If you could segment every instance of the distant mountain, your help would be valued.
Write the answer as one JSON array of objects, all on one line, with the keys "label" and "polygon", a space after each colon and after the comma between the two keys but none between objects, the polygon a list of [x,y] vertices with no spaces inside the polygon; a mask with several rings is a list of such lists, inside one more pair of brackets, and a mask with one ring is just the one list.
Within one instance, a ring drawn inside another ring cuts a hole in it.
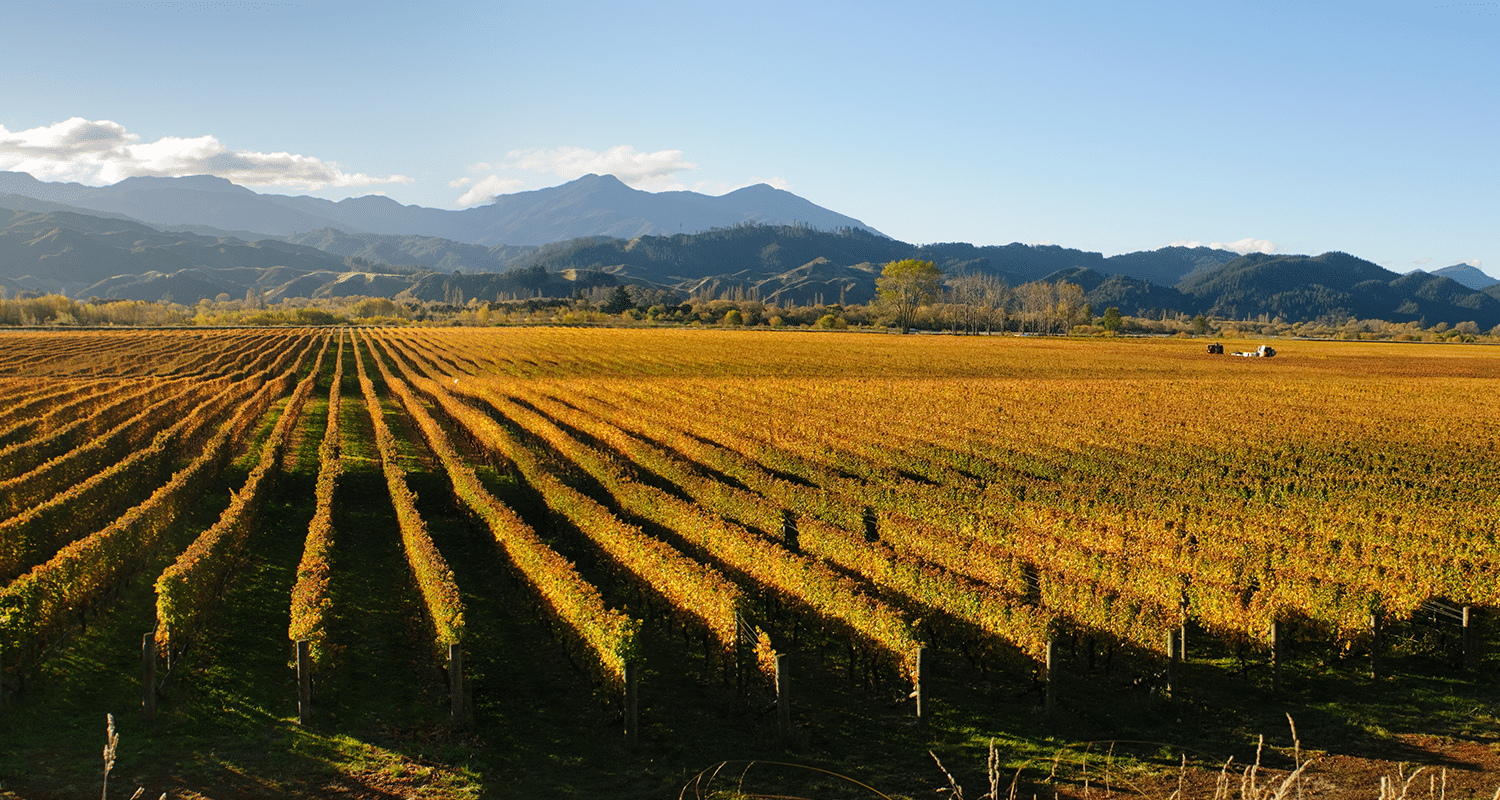
[{"label": "distant mountain", "polygon": [[1043,279],[1050,283],[1065,281],[1079,285],[1085,291],[1085,299],[1098,314],[1110,307],[1116,307],[1125,315],[1155,317],[1163,311],[1189,313],[1197,313],[1199,303],[1174,289],[1123,274],[1103,274],[1082,266],[1051,273]]},{"label": "distant mountain", "polygon": [[1151,251],[1143,251],[1123,254],[1106,259],[1106,271],[1139,279],[1163,286],[1172,286],[1182,279],[1195,273],[1212,269],[1235,259],[1239,254],[1230,251],[1201,247],[1189,248],[1174,246]]},{"label": "distant mountain", "polygon": [[88,197],[99,190],[95,187],[89,187],[75,182],[44,182],[27,173],[21,172],[0,171],[0,193],[19,195],[60,204],[71,204],[74,200]]},{"label": "distant mountain", "polygon": [[346,233],[331,227],[286,237],[287,242],[311,247],[342,256],[356,257],[379,263],[422,266],[441,272],[452,272],[456,270],[480,272],[503,272],[521,258],[528,255],[538,248],[498,245],[489,247],[469,244],[441,238],[410,235],[382,235],[363,233]]},{"label": "distant mountain", "polygon": [[822,208],[791,193],[764,185],[751,186],[718,197],[685,191],[651,193],[630,188],[613,176],[589,174],[557,187],[499,196],[490,204],[462,211],[444,211],[401,205],[386,198],[368,197],[334,202],[307,197],[273,198],[277,202],[304,212],[336,219],[357,230],[436,236],[476,245],[536,245],[591,236],[630,238],[654,234],[693,233],[741,224],[800,224],[827,230],[846,227],[862,228],[878,234],[859,220]]},{"label": "distant mountain", "polygon": [[0,172],[0,191],[68,204],[83,209],[127,216],[157,226],[188,225],[206,225],[221,229],[250,231],[263,236],[278,236],[337,224],[334,220],[295,210],[224,179],[205,175],[174,178],[134,177],[106,187],[84,187],[78,184],[41,183],[25,173]]},{"label": "distant mountain", "polygon": [[793,194],[764,185],[750,186],[718,197],[685,191],[653,193],[632,189],[613,176],[587,175],[557,187],[499,196],[490,204],[460,211],[408,206],[382,196],[367,196],[335,202],[312,197],[260,194],[221,178],[203,175],[174,178],[134,177],[106,187],[43,182],[26,173],[0,172],[0,192],[129,217],[153,225],[187,229],[196,226],[266,237],[281,237],[327,228],[345,232],[440,237],[466,244],[534,246],[556,241],[599,235],[629,238],[651,234],[691,233],[741,224],[798,224],[824,229],[855,227],[877,233],[856,219],[825,209]]},{"label": "distant mountain", "polygon": [[45,213],[0,209],[0,268],[8,277],[31,276],[47,289],[74,294],[95,283],[115,276],[177,271],[188,268],[263,268],[283,266],[307,270],[345,268],[344,259],[312,248],[271,240],[253,243],[188,234],[163,232],[139,222],[60,211]]},{"label": "distant mountain", "polygon": [[589,271],[570,270],[565,272],[550,272],[540,269],[517,269],[502,273],[458,274],[426,273],[416,278],[410,285],[394,297],[439,302],[455,299],[481,298],[487,300],[498,298],[569,297],[577,291],[620,285],[613,275]]},{"label": "distant mountain", "polygon": [[1202,305],[1206,314],[1235,319],[1249,318],[1264,314],[1289,320],[1352,317],[1400,322],[1421,321],[1426,323],[1472,321],[1487,329],[1500,323],[1500,301],[1487,294],[1474,291],[1446,277],[1419,272],[1400,275],[1346,253],[1332,252],[1317,256],[1247,254],[1216,268],[1192,274],[1175,287]]},{"label": "distant mountain", "polygon": [[1493,278],[1476,268],[1467,264],[1457,264],[1436,270],[1430,274],[1449,278],[1471,289],[1478,291],[1500,283],[1500,280]]},{"label": "distant mountain", "polygon": [[1102,275],[1118,274],[1168,287],[1195,270],[1232,261],[1237,255],[1229,251],[1177,248],[1112,256],[1051,245],[1037,246],[1016,243],[1000,246],[980,246],[964,243],[913,245],[854,228],[826,231],[802,227],[749,225],[678,236],[645,236],[632,239],[593,237],[551,244],[514,258],[513,266],[539,265],[551,271],[567,268],[605,270],[626,278],[684,289],[710,279],[720,286],[735,284],[748,288],[760,281],[821,262],[834,266],[858,269],[870,285],[880,265],[907,257],[932,261],[947,273],[977,272],[999,276],[1014,284],[1043,278],[1063,270],[1087,269]]},{"label": "distant mountain", "polygon": [[498,296],[570,296],[576,289],[617,283],[613,276],[583,272],[564,275],[539,269],[470,276],[439,274],[412,266],[392,266],[355,255],[344,255],[273,239],[248,242],[233,238],[161,231],[139,222],[60,211],[36,213],[0,207],[0,285],[11,297],[22,291],[63,293],[78,298],[128,299],[154,301],[166,298],[188,304],[225,293],[238,300],[250,292],[271,303],[286,297],[335,297],[357,295],[445,300],[455,292],[492,299]]},{"label": "distant mountain", "polygon": [[[240,238],[157,228],[138,221],[57,209],[76,208],[60,201],[19,198],[36,210],[0,208],[0,286],[7,291],[56,291],[73,296],[192,302],[204,297],[256,295],[269,301],[292,297],[377,296],[429,300],[567,297],[581,290],[632,283],[677,294],[760,298],[777,304],[866,303],[874,298],[881,265],[904,257],[935,261],[948,275],[984,273],[1016,285],[1035,280],[1078,283],[1097,312],[1112,306],[1134,317],[1186,312],[1239,320],[1263,315],[1297,321],[1357,318],[1433,323],[1472,321],[1487,329],[1500,324],[1500,281],[1478,292],[1445,276],[1417,271],[1403,276],[1348,254],[1239,256],[1218,250],[1171,248],[1112,256],[1047,245],[907,244],[856,226],[823,231],[807,225],[781,226],[742,224],[691,234],[624,238],[591,236],[537,246],[486,246],[429,236],[352,233],[326,228],[291,237],[248,242]],[[203,188],[183,189],[169,181],[142,179],[120,192],[196,192],[243,199],[255,194],[216,179],[195,182]],[[78,203],[76,186],[61,185],[55,194]]]},{"label": "distant mountain", "polygon": [[[866,303],[873,298],[880,265],[901,258],[930,259],[950,273],[984,272],[1017,284],[1082,264],[1096,265],[1090,274],[1106,275],[1115,266],[1171,280],[1205,262],[1234,257],[1222,251],[1193,252],[1178,248],[1113,257],[1053,246],[1009,245],[985,248],[961,243],[915,246],[855,226],[827,232],[807,226],[738,225],[695,234],[618,238],[591,236],[537,247],[481,246],[433,237],[347,233],[330,227],[290,237],[247,242],[239,238],[156,228],[128,219],[104,218],[67,211],[40,213],[0,210],[0,275],[26,279],[26,286],[86,297],[91,295],[152,300],[167,296],[184,303],[224,293],[240,298],[248,290],[266,297],[347,295],[353,293],[393,295],[412,289],[416,298],[445,299],[452,291],[490,299],[572,291],[605,282],[633,282],[686,295],[737,293],[788,305],[822,302]],[[1163,307],[1160,286],[1119,275],[1098,291],[1129,313]],[[459,280],[354,278],[348,274],[412,274],[424,271],[465,274]],[[242,198],[247,193],[228,183],[209,178],[198,191]],[[175,184],[142,179],[122,192],[157,191]]]},{"label": "distant mountain", "polygon": [[47,213],[57,211],[63,211],[104,218],[122,219],[134,222],[140,222],[122,214],[118,214],[79,207],[18,194],[6,193],[0,193],[0,208],[18,211],[27,211],[35,213]]}]

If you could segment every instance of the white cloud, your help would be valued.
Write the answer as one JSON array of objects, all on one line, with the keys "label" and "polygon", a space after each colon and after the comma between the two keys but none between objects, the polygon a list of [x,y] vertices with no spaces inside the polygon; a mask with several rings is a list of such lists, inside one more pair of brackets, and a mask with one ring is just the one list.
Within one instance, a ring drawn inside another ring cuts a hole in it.
[{"label": "white cloud", "polygon": [[[516,179],[504,179],[494,174],[481,180],[457,199],[458,206],[473,206],[491,201],[499,194],[516,191],[524,185],[524,181]],[[462,177],[460,185],[466,185],[470,180]]]},{"label": "white cloud", "polygon": [[1415,260],[1413,263],[1420,266],[1430,263],[1432,259],[1429,257],[1425,257],[1420,259]]},{"label": "white cloud", "polygon": [[409,183],[412,179],[398,175],[383,178],[341,171],[338,163],[286,152],[270,153],[228,150],[215,136],[207,135],[193,138],[165,137],[146,144],[120,124],[109,120],[89,121],[77,116],[62,122],[12,133],[0,125],[0,169],[27,172],[40,179],[73,181],[95,185],[111,184],[136,175],[169,177],[199,174],[215,175],[242,185],[311,188],[365,186],[384,183]]},{"label": "white cloud", "polygon": [[1252,239],[1248,237],[1231,243],[1215,242],[1211,243],[1210,247],[1217,249],[1227,250],[1243,254],[1254,252],[1269,254],[1276,252],[1280,246],[1271,241],[1263,239]]},{"label": "white cloud", "polygon": [[673,177],[679,172],[698,169],[698,164],[685,161],[681,150],[664,150],[648,153],[638,151],[627,145],[620,145],[600,152],[589,149],[565,146],[549,150],[511,151],[507,157],[513,161],[505,166],[528,171],[553,174],[566,180],[572,180],[589,173],[613,175],[628,185],[639,189],[674,190],[685,188]]},{"label": "white cloud", "polygon": [[1468,265],[1477,269],[1481,267],[1482,263],[1481,259],[1475,258],[1476,259],[1471,259],[1465,262]]},{"label": "white cloud", "polygon": [[[1253,239],[1248,237],[1234,242],[1211,242],[1206,246],[1210,248],[1230,251],[1245,254],[1252,252],[1270,254],[1279,250],[1280,246],[1274,242],[1263,239]],[[1196,248],[1205,246],[1202,242],[1194,240],[1179,239],[1169,244],[1168,247],[1175,247]]]},{"label": "white cloud", "polygon": [[472,179],[468,177],[461,177],[448,182],[448,186],[451,188],[456,188],[467,185],[472,182]]}]

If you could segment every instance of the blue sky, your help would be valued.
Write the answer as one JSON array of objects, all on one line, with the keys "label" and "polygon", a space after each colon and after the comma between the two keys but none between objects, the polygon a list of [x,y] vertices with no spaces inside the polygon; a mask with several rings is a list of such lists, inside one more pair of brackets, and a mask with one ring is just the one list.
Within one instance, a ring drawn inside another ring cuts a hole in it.
[{"label": "blue sky", "polygon": [[503,193],[553,186],[588,172],[610,172],[642,190],[687,189],[717,194],[752,183],[769,182],[908,242],[1051,243],[1112,254],[1196,242],[1295,254],[1343,250],[1401,272],[1468,262],[1500,277],[1500,3],[1362,2],[1153,3],[609,2],[376,3],[118,2],[47,4],[4,1],[0,12],[0,168],[99,185],[134,174],[221,174],[258,191],[340,198],[380,192],[404,203],[455,209]]}]

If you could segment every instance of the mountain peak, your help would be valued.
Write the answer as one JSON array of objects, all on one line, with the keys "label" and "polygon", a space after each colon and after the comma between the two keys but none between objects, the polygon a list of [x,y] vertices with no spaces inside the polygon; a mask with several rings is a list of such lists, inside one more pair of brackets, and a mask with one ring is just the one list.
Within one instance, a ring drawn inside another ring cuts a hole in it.
[{"label": "mountain peak", "polygon": [[736,189],[724,195],[725,197],[734,196],[745,197],[755,195],[770,195],[784,192],[784,190],[779,189],[763,182]]},{"label": "mountain peak", "polygon": [[589,173],[560,186],[559,188],[570,186],[595,187],[612,187],[631,188],[616,176],[608,173],[603,174]]},{"label": "mountain peak", "polygon": [[385,195],[371,194],[357,197],[346,198],[337,202],[336,205],[352,207],[363,206],[369,208],[379,208],[386,209],[407,207],[397,201]]},{"label": "mountain peak", "polygon": [[1478,291],[1500,282],[1482,271],[1467,263],[1461,263],[1433,271],[1431,274],[1449,278],[1470,289]]},{"label": "mountain peak", "polygon": [[151,191],[171,189],[183,189],[197,191],[207,191],[254,194],[253,190],[238,185],[227,179],[211,175],[193,175],[176,177],[141,176],[127,178],[107,188],[118,191]]}]

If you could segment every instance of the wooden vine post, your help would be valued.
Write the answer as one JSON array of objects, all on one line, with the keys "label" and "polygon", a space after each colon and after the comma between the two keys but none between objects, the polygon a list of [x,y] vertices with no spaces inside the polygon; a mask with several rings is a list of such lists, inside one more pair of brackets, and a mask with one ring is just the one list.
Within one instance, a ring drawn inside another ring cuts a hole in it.
[{"label": "wooden vine post", "polygon": [[1056,636],[1049,636],[1045,648],[1044,673],[1044,686],[1045,690],[1044,701],[1045,713],[1050,717],[1055,712],[1056,652]]},{"label": "wooden vine post", "polygon": [[790,693],[789,655],[780,652],[776,656],[775,676],[776,682],[776,696],[778,727],[779,734],[783,740],[789,742],[791,738]]},{"label": "wooden vine post", "polygon": [[1472,606],[1463,606],[1461,610],[1462,632],[1461,636],[1463,668],[1472,671],[1478,669],[1480,657],[1479,648],[1479,639],[1475,615]]},{"label": "wooden vine post", "polygon": [[744,633],[746,627],[746,623],[740,611],[735,610],[734,664],[734,669],[737,693],[743,698],[747,692],[746,659],[745,655],[746,645]]},{"label": "wooden vine post", "polygon": [[146,721],[154,721],[156,717],[156,659],[157,653],[155,636],[154,631],[144,634],[142,642],[142,702],[143,714]]},{"label": "wooden vine post", "polygon": [[449,644],[448,664],[451,716],[451,724],[454,729],[462,728],[465,720],[465,698],[462,645],[455,642]]},{"label": "wooden vine post", "polygon": [[928,647],[917,647],[914,677],[914,695],[916,703],[916,714],[919,727],[924,727],[930,722],[930,711],[927,701],[927,674],[926,670]]},{"label": "wooden vine post", "polygon": [[1285,654],[1285,648],[1283,624],[1279,619],[1271,623],[1270,633],[1272,653],[1272,685],[1273,693],[1280,694],[1282,689],[1282,664]]},{"label": "wooden vine post", "polygon": [[[638,667],[634,661],[625,663],[624,733],[628,744],[632,746],[638,743],[638,711],[639,707],[638,678]],[[778,659],[778,676],[780,664]]]},{"label": "wooden vine post", "polygon": [[298,686],[298,696],[299,724],[305,726],[310,724],[313,715],[312,700],[312,664],[310,656],[310,639],[299,639],[295,644],[295,651]]},{"label": "wooden vine post", "polygon": [[1179,630],[1170,628],[1166,632],[1167,662],[1167,673],[1166,692],[1169,697],[1174,695],[1179,687],[1179,677],[1181,658]]}]

